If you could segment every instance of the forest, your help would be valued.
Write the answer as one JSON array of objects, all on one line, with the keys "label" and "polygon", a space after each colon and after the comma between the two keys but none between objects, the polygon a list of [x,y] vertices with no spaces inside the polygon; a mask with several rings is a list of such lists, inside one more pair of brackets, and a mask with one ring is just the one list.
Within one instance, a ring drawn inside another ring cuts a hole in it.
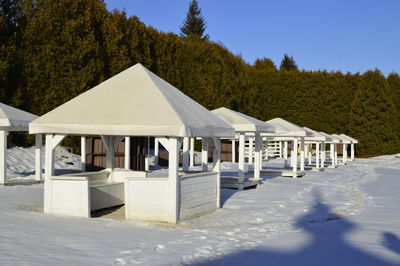
[{"label": "forest", "polygon": [[184,24],[181,29],[182,34],[166,33],[145,25],[135,16],[128,17],[124,11],[108,11],[103,0],[2,0],[0,5],[0,102],[40,115],[47,112],[127,68],[139,62],[152,71],[210,110],[223,106],[239,111],[264,121],[276,117],[280,117],[299,125],[328,133],[347,134],[359,140],[357,156],[372,156],[400,152],[400,77],[398,73],[391,73],[386,77],[377,69],[355,74],[336,72],[299,70],[296,65],[286,66],[284,59],[279,67],[267,58],[261,58],[250,64],[230,51],[220,43],[212,42],[201,27],[199,35],[186,33]]}]

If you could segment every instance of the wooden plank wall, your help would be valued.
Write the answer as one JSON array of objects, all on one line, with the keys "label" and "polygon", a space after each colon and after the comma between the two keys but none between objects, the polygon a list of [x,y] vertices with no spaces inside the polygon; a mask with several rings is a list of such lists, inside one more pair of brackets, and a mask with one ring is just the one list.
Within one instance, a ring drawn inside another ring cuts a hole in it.
[{"label": "wooden plank wall", "polygon": [[180,177],[180,204],[179,219],[181,220],[200,215],[206,213],[210,212],[216,209],[217,195],[216,191],[217,189],[217,173],[211,172],[201,176],[187,177]]}]

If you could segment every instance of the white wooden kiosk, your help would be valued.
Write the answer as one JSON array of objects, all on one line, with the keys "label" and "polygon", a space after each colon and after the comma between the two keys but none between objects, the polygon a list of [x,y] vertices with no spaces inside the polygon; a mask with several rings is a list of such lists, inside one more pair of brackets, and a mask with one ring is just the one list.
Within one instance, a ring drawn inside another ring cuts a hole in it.
[{"label": "white wooden kiosk", "polygon": [[[210,111],[217,115],[235,129],[236,137],[233,141],[236,141],[237,137],[239,141],[238,177],[226,176],[221,176],[221,186],[224,188],[236,188],[241,190],[247,187],[257,186],[261,180],[260,179],[261,159],[262,152],[261,148],[262,142],[260,134],[262,132],[267,132],[274,133],[274,128],[266,123],[244,114],[224,107],[223,107]],[[248,164],[251,165],[253,157],[253,139],[255,139],[254,160],[254,177],[245,178],[245,138],[249,139],[250,144],[249,158]]]},{"label": "white wooden kiosk", "polygon": [[349,136],[344,134],[340,134],[339,136],[345,138],[346,138],[351,141],[350,146],[350,160],[353,161],[354,161],[355,153],[355,144],[358,144],[358,140],[353,138]]},{"label": "white wooden kiosk", "polygon": [[[44,190],[44,213],[50,213],[89,217],[94,210],[125,204],[125,219],[151,220],[174,223],[212,211],[220,207],[220,159],[220,137],[234,137],[234,131],[229,125],[171,85],[148,70],[139,63],[131,67],[42,116],[30,123],[29,128],[31,133],[46,133],[45,185]],[[66,135],[100,135],[106,147],[107,167],[104,171],[54,176],[54,149]],[[169,171],[153,175],[148,172],[138,172],[122,169],[114,169],[114,149],[117,143],[127,136],[157,136],[169,153]],[[186,175],[178,172],[178,149],[183,137],[202,137],[206,143],[212,143],[215,148],[214,166],[212,172],[205,171]]]},{"label": "white wooden kiosk", "polygon": [[329,144],[329,161],[328,158],[325,158],[325,162],[329,163],[328,164],[328,168],[336,168],[337,166],[337,155],[336,146],[339,142],[340,144],[340,140],[324,132],[318,132],[326,138],[325,144]]},{"label": "white wooden kiosk", "polygon": [[[276,134],[267,134],[263,133],[262,135],[265,141],[278,141],[284,143],[280,145],[283,149],[283,159],[285,160],[285,164],[283,169],[263,169],[263,171],[268,172],[279,172],[283,176],[287,176],[295,178],[300,177],[305,175],[304,169],[305,163],[305,156],[304,152],[305,144],[305,137],[307,136],[307,132],[302,128],[288,121],[281,118],[274,118],[265,122],[275,127]],[[290,154],[290,164],[291,168],[287,168],[288,152],[288,146],[289,142],[292,142],[292,150]],[[298,146],[300,140],[300,165],[298,162]]]},{"label": "white wooden kiosk", "polygon": [[306,129],[307,135],[305,138],[305,143],[312,146],[315,145],[315,165],[313,164],[312,159],[312,151],[311,153],[312,147],[308,152],[308,165],[312,167],[310,168],[315,171],[320,171],[324,170],[325,166],[326,148],[326,137],[316,131],[306,127],[302,127],[305,131]]},{"label": "white wooden kiosk", "polygon": [[[37,118],[37,116],[33,114],[29,113],[2,103],[0,103],[0,185],[5,185],[9,181],[7,178],[7,138],[8,132],[19,131],[28,132],[28,124],[33,120]],[[41,181],[42,179],[41,149],[42,145],[42,135],[38,133],[35,137],[35,181]]]},{"label": "white wooden kiosk", "polygon": [[347,155],[347,145],[351,144],[351,140],[342,136],[336,134],[332,134],[332,136],[340,140],[340,144],[342,144],[342,157],[338,157],[338,165],[347,165],[348,158]]}]

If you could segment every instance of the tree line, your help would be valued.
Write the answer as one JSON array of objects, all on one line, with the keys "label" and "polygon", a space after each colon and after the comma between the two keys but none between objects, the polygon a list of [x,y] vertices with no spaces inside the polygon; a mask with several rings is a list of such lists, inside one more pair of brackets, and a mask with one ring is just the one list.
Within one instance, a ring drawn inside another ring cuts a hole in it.
[{"label": "tree line", "polygon": [[[47,112],[127,68],[139,62],[152,71],[210,110],[223,106],[239,111],[262,120],[281,117],[299,125],[330,133],[344,133],[359,139],[358,156],[368,156],[400,152],[400,76],[394,72],[385,77],[378,69],[356,74],[338,72],[298,70],[293,58],[286,55],[279,68],[268,58],[257,59],[254,64],[248,64],[239,56],[232,53],[220,43],[210,41],[208,35],[204,35],[205,26],[200,24],[196,29],[199,34],[190,34],[190,24],[187,19],[181,28],[182,34],[164,33],[146,25],[134,16],[128,17],[124,11],[108,11],[103,0],[1,0],[0,5],[0,102],[40,115]],[[201,16],[197,6],[190,15]]]}]

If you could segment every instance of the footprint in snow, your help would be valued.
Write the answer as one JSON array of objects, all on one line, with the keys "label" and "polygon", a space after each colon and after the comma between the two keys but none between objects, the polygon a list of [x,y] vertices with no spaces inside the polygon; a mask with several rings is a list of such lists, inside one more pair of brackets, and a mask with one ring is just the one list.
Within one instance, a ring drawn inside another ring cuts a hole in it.
[{"label": "footprint in snow", "polygon": [[158,252],[165,250],[165,246],[161,244],[159,244],[153,249]]},{"label": "footprint in snow", "polygon": [[114,260],[114,264],[117,265],[125,265],[126,263],[126,261],[125,260],[121,258],[118,258]]}]

